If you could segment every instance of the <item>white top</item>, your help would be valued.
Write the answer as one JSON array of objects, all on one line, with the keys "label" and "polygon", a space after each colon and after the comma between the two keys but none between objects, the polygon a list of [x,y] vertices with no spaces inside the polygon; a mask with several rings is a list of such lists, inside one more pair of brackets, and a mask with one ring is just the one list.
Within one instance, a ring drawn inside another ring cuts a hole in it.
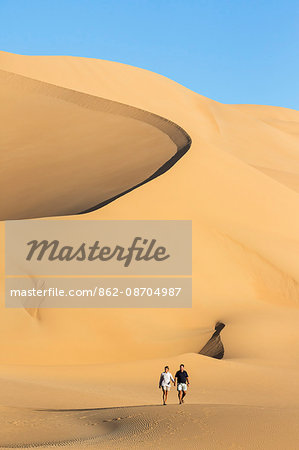
[{"label": "white top", "polygon": [[174,382],[174,379],[171,373],[168,371],[169,372],[165,372],[161,373],[159,385],[160,387],[163,386],[170,386],[170,380]]}]

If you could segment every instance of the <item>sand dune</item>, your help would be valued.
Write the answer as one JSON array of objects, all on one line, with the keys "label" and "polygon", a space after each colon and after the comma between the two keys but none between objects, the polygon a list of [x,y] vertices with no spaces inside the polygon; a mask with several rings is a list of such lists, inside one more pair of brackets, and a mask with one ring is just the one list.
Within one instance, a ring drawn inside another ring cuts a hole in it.
[{"label": "sand dune", "polygon": [[[183,420],[187,441],[182,442],[183,448],[284,448],[295,449],[298,436],[294,428],[298,415],[298,394],[299,202],[298,197],[299,175],[298,139],[299,113],[293,110],[257,105],[224,105],[208,99],[156,74],[117,63],[82,58],[25,56],[0,53],[0,64],[3,100],[9,97],[1,120],[6,124],[0,151],[6,167],[2,188],[1,213],[10,218],[73,214],[94,206],[145,180],[186,145],[186,132],[192,140],[192,146],[170,170],[91,214],[71,217],[78,220],[133,219],[193,219],[193,308],[184,310],[114,310],[41,310],[34,319],[25,310],[6,310],[2,301],[0,323],[1,405],[18,408],[18,412],[5,411],[9,422],[14,414],[39,418],[46,429],[33,442],[48,441],[47,420],[53,420],[43,412],[26,412],[21,408],[48,409],[113,408],[119,406],[155,405],[161,401],[156,379],[166,362],[176,368],[182,359],[188,367],[192,382]],[[119,414],[116,409],[87,411],[82,420],[81,412],[61,412],[66,424],[65,434],[57,432],[58,441],[70,440],[67,422],[78,439],[97,436],[96,448],[139,446],[171,447],[180,434],[176,405],[171,405],[168,413],[161,407],[128,408]],[[13,158],[17,135],[14,126],[21,130],[19,148],[27,152],[33,138],[35,161],[39,161],[40,143],[48,143],[48,165],[52,149],[62,158],[59,141],[72,157],[74,173],[82,172],[81,159],[86,170],[78,184],[61,183],[55,176],[56,164],[52,166],[42,191],[37,193],[37,185],[27,183],[30,200],[22,199],[20,181],[24,179],[23,160]],[[158,116],[155,126],[124,114],[118,117],[122,133],[113,136],[114,146],[105,154],[109,133],[105,134],[105,117],[91,106],[102,100],[138,109],[135,114],[154,114]],[[222,361],[197,354],[211,338],[217,321],[225,323],[221,338],[225,352]],[[33,443],[22,424],[17,427],[24,432],[19,441],[7,424],[0,443]],[[174,124],[180,127],[183,143],[169,137]],[[94,182],[85,178],[86,172],[100,170],[101,177]],[[39,115],[41,107],[55,126],[48,127]],[[160,419],[173,434],[163,440]],[[109,381],[103,386],[101,375],[103,370],[109,370]],[[114,169],[115,157],[119,163],[116,177],[105,171]],[[4,262],[1,258],[1,286],[4,278]],[[72,90],[72,96],[62,100],[62,93]],[[7,196],[17,200],[12,206],[6,202]],[[139,136],[138,142],[132,142],[132,131]],[[69,203],[74,188],[77,193],[73,202]],[[170,403],[177,402],[173,390]],[[64,195],[57,203],[62,188]],[[23,117],[28,117],[29,129]]]},{"label": "sand dune", "polygon": [[[1,184],[0,188],[2,192],[9,188],[1,203],[1,214],[0,219],[4,220],[73,214],[92,209],[97,209],[96,205],[107,204],[111,198],[116,197],[164,171],[177,161],[190,148],[190,137],[176,125],[163,118],[129,106],[56,86],[0,70],[0,92],[2,106],[1,123],[5,132],[2,138]],[[52,189],[53,184],[60,184],[59,192]],[[16,177],[20,182],[14,183]]]}]

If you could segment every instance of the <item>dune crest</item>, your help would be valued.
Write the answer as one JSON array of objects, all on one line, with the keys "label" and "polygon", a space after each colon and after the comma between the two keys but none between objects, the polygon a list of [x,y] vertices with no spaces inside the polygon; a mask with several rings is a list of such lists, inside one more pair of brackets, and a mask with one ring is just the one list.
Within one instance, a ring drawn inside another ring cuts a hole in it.
[{"label": "dune crest", "polygon": [[[206,344],[219,317],[228,325],[222,333],[227,357],[271,354],[276,360],[278,353],[266,350],[270,344],[267,338],[259,339],[259,346],[253,345],[252,335],[234,340],[234,326],[238,326],[237,317],[247,320],[254,309],[260,311],[253,321],[267,313],[266,326],[272,327],[285,314],[286,320],[296,324],[296,316],[287,305],[297,309],[299,276],[297,260],[299,220],[297,192],[256,168],[258,163],[274,167],[276,163],[295,174],[295,145],[299,142],[296,134],[269,127],[271,121],[289,122],[298,120],[298,112],[281,108],[246,105],[223,105],[199,95],[159,75],[121,64],[84,58],[23,56],[0,52],[0,62],[5,130],[2,148],[2,216],[11,218],[78,213],[107,201],[144,181],[190,145],[189,134],[193,142],[191,149],[168,172],[89,215],[77,216],[78,220],[91,219],[193,219],[193,308],[180,313],[170,309],[167,325],[154,311],[135,311],[133,315],[125,311],[56,311],[42,310],[39,315],[40,328],[39,342],[48,349],[46,357],[36,344],[30,344],[30,352],[19,352],[15,331],[16,323],[24,330],[29,344],[37,332],[22,311],[5,311],[3,318],[7,324],[2,330],[12,336],[8,344],[14,351],[0,353],[1,361],[96,362],[99,350],[102,359],[115,360],[124,356],[118,350],[118,339],[128,340],[130,357],[137,358],[141,348],[146,358],[186,351],[197,351]],[[77,341],[76,332],[68,345],[68,337],[78,326],[85,338],[78,345],[76,358],[67,349]],[[158,344],[152,341],[151,332],[144,336],[145,325],[149,330],[154,327]],[[15,165],[15,148],[22,150],[24,157]],[[295,326],[290,324],[282,333],[281,340],[289,339],[287,330]],[[115,108],[122,108],[121,114],[109,114]],[[61,340],[60,354],[53,350]],[[164,342],[164,326],[170,338]],[[112,134],[112,146],[107,145]],[[33,163],[33,173],[27,172]],[[264,333],[257,326],[256,333]],[[15,201],[8,202],[7,195]],[[22,188],[24,181],[28,191]],[[39,158],[42,147],[43,159]]]},{"label": "dune crest", "polygon": [[[156,379],[166,363],[174,372],[182,361],[190,373],[191,385],[187,400],[195,410],[181,410],[186,424],[191,417],[190,439],[193,444],[206,432],[208,446],[212,439],[215,448],[225,448],[232,443],[232,424],[237,422],[235,447],[295,448],[298,437],[294,419],[298,416],[299,320],[299,152],[299,111],[260,105],[225,105],[206,98],[162,76],[140,69],[108,61],[62,56],[23,56],[0,52],[0,93],[2,101],[2,133],[1,218],[12,218],[69,215],[75,220],[191,219],[193,228],[193,306],[189,309],[79,309],[41,309],[27,312],[21,309],[10,310],[4,306],[4,227],[1,223],[1,276],[2,296],[0,326],[0,362],[2,366],[2,403],[11,407],[12,391],[18,402],[15,408],[86,408],[152,404],[161,401]],[[160,448],[160,433],[143,434],[143,429],[154,430],[156,425],[149,408],[141,411],[145,426],[140,428],[134,408],[118,424],[115,410],[95,413],[94,426],[98,424],[100,433],[115,423],[116,443],[125,446],[129,430],[137,430],[136,447],[142,442]],[[220,318],[225,327],[210,348],[205,347],[215,330],[215,324]],[[248,442],[241,435],[249,421],[253,431]],[[262,433],[257,416],[269,424],[271,432]],[[143,184],[166,165],[168,170],[148,183]],[[109,380],[103,389],[102,373],[109,370]],[[204,347],[206,355],[223,355],[222,360],[198,354]],[[76,413],[61,416],[67,425]],[[91,210],[96,206],[105,206],[86,215],[77,213]],[[11,443],[11,434],[6,434],[0,441]],[[110,113],[114,107],[123,109],[124,114]],[[25,433],[20,443],[33,443]],[[78,439],[82,439],[82,426],[77,429]],[[176,394],[171,391],[171,402],[176,403]],[[68,433],[62,434],[61,441],[70,439]],[[278,419],[282,408],[284,420]],[[111,443],[108,437],[102,448]],[[170,167],[183,153],[184,157]],[[213,404],[211,408],[200,403]],[[89,411],[86,420],[94,413]]]},{"label": "dune crest", "polygon": [[[74,214],[100,208],[122,195],[162,174],[180,159],[190,147],[192,141],[185,131],[175,124],[161,117],[127,105],[60,87],[19,75],[0,70],[1,120],[5,132],[0,143],[2,149],[1,158],[1,192],[8,188],[6,197],[2,199],[0,220],[6,220]],[[59,190],[52,189],[53,184],[59,186]],[[14,183],[16,175],[19,181]]]}]

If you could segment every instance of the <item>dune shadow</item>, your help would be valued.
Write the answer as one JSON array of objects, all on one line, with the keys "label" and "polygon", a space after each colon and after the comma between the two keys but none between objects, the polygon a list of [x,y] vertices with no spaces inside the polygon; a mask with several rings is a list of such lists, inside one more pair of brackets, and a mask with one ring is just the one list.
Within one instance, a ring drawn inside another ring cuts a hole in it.
[{"label": "dune shadow", "polygon": [[199,352],[199,354],[211,357],[217,359],[222,359],[224,355],[224,348],[220,335],[221,332],[225,326],[225,324],[221,322],[217,322],[215,326],[215,331],[212,336],[204,346]]},{"label": "dune shadow", "polygon": [[158,404],[137,405],[120,406],[108,407],[102,407],[86,408],[82,408],[60,409],[36,409],[33,411],[54,412],[78,412],[99,411],[106,411],[118,409],[118,410],[132,408],[147,408],[164,406],[160,403],[156,403]]}]

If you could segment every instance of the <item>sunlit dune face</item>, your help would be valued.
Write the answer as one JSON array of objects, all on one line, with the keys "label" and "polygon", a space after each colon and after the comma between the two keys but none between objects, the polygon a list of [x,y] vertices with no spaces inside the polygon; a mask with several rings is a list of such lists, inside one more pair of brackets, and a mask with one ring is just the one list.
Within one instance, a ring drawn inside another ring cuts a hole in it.
[{"label": "sunlit dune face", "polygon": [[[7,55],[0,52],[0,67],[7,71],[0,74],[1,136],[1,218],[15,218],[73,214],[94,209],[168,168],[191,144],[179,124],[190,133],[193,142],[191,150],[166,174],[103,208],[77,218],[97,220],[178,220],[192,220],[192,308],[170,308],[166,311],[153,308],[37,309],[7,309],[2,295],[1,317],[2,347],[0,354],[1,363],[36,364],[90,364],[164,357],[159,369],[171,361],[165,357],[190,352],[225,358],[218,363],[223,366],[232,359],[256,359],[293,365],[298,325],[298,235],[299,225],[298,202],[298,134],[293,133],[298,125],[298,111],[254,105],[224,105],[201,96],[159,75],[122,64],[85,58]],[[4,234],[2,230],[2,277],[0,285],[4,287]],[[213,334],[217,320],[226,325],[220,336]],[[187,361],[180,357],[176,364]]]},{"label": "sunlit dune face", "polygon": [[168,162],[179,158],[190,146],[190,139],[183,130],[163,118],[126,105],[59,87],[0,70],[0,118],[3,131],[0,142],[1,161],[0,190],[6,194],[2,196],[0,220],[5,220],[76,214],[95,208],[133,188],[151,177]]}]

